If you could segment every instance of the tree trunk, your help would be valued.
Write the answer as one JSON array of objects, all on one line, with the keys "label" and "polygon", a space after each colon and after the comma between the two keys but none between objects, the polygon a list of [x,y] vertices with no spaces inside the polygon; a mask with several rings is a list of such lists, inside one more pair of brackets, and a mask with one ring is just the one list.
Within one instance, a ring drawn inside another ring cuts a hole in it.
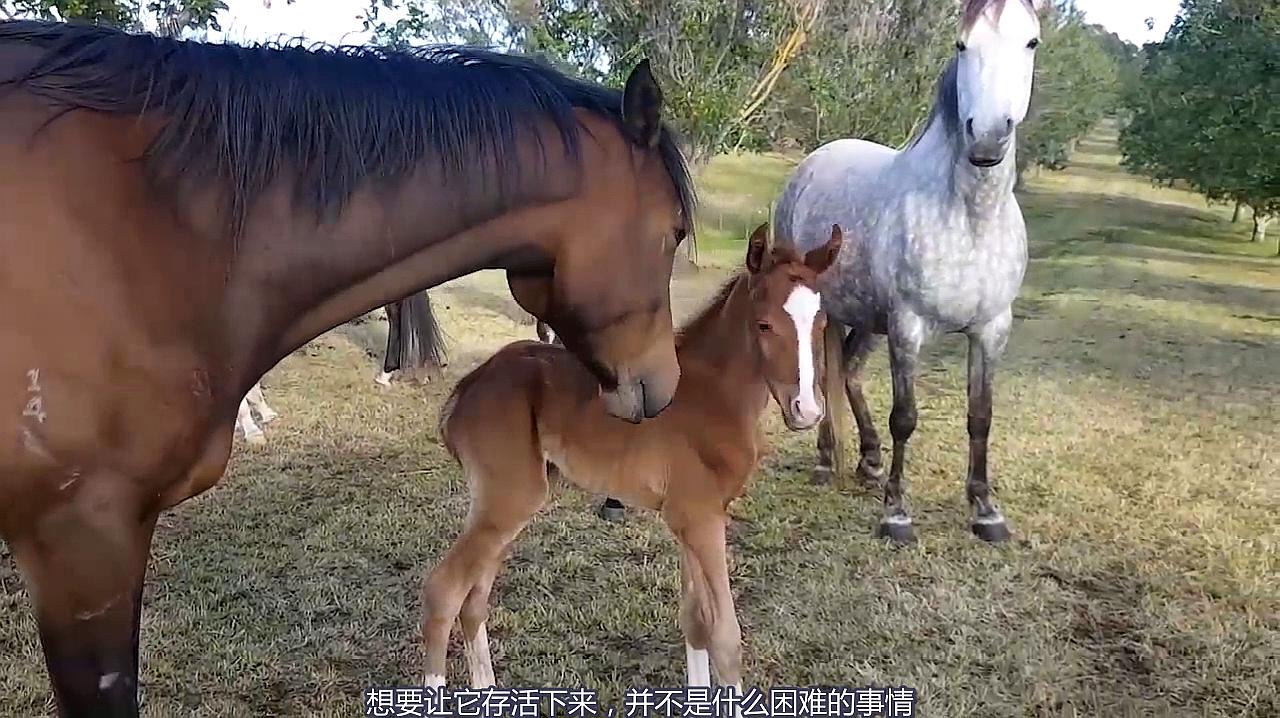
[{"label": "tree trunk", "polygon": [[1253,214],[1253,222],[1252,241],[1260,243],[1265,241],[1266,228],[1270,218],[1264,214],[1260,214],[1256,209]]},{"label": "tree trunk", "polygon": [[1242,204],[1240,201],[1236,201],[1231,221],[1233,224],[1239,222],[1242,211]]}]

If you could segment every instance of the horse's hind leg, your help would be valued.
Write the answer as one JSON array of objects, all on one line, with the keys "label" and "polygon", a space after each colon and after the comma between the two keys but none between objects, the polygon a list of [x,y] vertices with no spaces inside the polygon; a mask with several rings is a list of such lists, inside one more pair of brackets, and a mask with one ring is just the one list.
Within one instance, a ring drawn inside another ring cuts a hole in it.
[{"label": "horse's hind leg", "polygon": [[992,417],[993,381],[996,367],[1005,349],[1011,325],[1011,312],[1006,313],[969,334],[968,387],[968,412],[969,464],[967,482],[967,497],[973,511],[971,527],[976,536],[990,542],[1003,542],[1011,537],[1003,514],[990,494],[988,475],[988,440]]},{"label": "horse's hind leg", "polygon": [[261,428],[254,422],[249,402],[247,396],[240,401],[237,415],[236,424],[241,430],[247,444],[254,445],[262,445],[266,443],[266,437]]},{"label": "horse's hind leg", "polygon": [[246,395],[245,398],[252,407],[257,410],[263,424],[270,423],[279,417],[278,413],[266,402],[260,383],[255,383]]},{"label": "horse's hind leg", "polygon": [[119,483],[95,482],[91,476],[80,477],[80,495],[70,504],[57,507],[38,520],[30,530],[7,538],[16,561],[27,584],[38,622],[39,634],[60,714],[61,718],[136,718],[138,714],[138,646],[142,592],[155,516],[147,516],[134,505],[102,491]]},{"label": "horse's hind leg", "polygon": [[[443,687],[446,674],[446,648],[456,618],[460,620],[472,681],[492,685],[493,670],[489,652],[486,624],[490,588],[500,568],[504,552],[545,502],[548,492],[544,461],[533,441],[534,432],[528,413],[517,417],[522,426],[503,425],[500,430],[491,423],[485,430],[504,437],[530,436],[527,446],[504,445],[501,451],[488,447],[463,447],[459,452],[473,492],[472,503],[464,531],[423,584],[423,635],[427,656],[426,686]],[[451,431],[456,436],[465,432],[465,428]],[[464,436],[455,440],[460,445],[467,443]]]},{"label": "horse's hind leg", "polygon": [[865,486],[878,487],[884,476],[881,442],[863,391],[863,372],[866,360],[875,347],[875,336],[871,332],[854,332],[850,337],[850,342],[846,352],[848,360],[845,372],[845,390],[858,428],[860,457],[856,472],[858,478]]},{"label": "horse's hind leg", "polygon": [[907,314],[891,316],[889,337],[890,359],[893,388],[893,406],[890,417],[890,430],[894,442],[889,476],[885,484],[883,512],[876,534],[880,538],[888,538],[899,544],[907,544],[915,540],[911,519],[908,514],[904,491],[902,486],[907,445],[916,427],[917,419],[917,407],[914,394],[918,357],[924,338],[924,324],[917,316]]}]

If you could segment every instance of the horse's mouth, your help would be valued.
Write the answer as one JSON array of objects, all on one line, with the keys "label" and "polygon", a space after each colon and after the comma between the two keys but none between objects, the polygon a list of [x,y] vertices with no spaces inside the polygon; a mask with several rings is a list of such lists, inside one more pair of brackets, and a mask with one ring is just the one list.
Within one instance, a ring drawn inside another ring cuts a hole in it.
[{"label": "horse's mouth", "polygon": [[995,158],[986,158],[970,156],[969,159],[970,163],[975,166],[981,168],[990,168],[998,165],[1004,160],[1003,156]]}]

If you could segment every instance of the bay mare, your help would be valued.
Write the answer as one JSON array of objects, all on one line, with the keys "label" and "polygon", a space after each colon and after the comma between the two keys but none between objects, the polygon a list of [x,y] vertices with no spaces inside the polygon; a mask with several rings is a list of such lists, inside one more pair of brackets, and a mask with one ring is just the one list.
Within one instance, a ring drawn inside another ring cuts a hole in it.
[{"label": "bay mare", "polygon": [[967,488],[974,534],[993,543],[1010,537],[1004,516],[990,493],[987,450],[993,411],[993,380],[1012,327],[1011,305],[1021,286],[1027,264],[1026,225],[1014,194],[1016,129],[1027,113],[1040,30],[1036,5],[1029,0],[966,0],[955,49],[937,84],[936,99],[925,126],[902,151],[861,140],[837,139],[807,156],[787,181],[777,205],[774,229],[779,242],[796,242],[802,251],[818,229],[839,222],[855,239],[846,243],[835,267],[821,279],[821,290],[828,315],[825,394],[829,408],[819,430],[816,480],[824,482],[841,473],[840,395],[843,388],[853,409],[861,442],[857,472],[865,482],[879,482],[884,475],[880,441],[862,389],[862,368],[878,334],[888,336],[893,394],[889,424],[894,446],[877,535],[902,543],[915,540],[902,486],[907,444],[918,422],[914,386],[921,346],[940,333],[963,332],[969,339],[968,384],[969,462]]},{"label": "bay mare", "polygon": [[[421,367],[433,373],[443,369],[446,360],[445,343],[432,311],[429,296],[426,292],[420,292],[388,304],[384,308],[387,317],[388,331],[381,371],[373,380],[380,385],[389,386],[391,377],[402,370],[411,370]],[[279,413],[267,404],[260,382],[255,382],[239,403],[236,424],[247,444],[259,446],[267,442],[266,434],[253,418],[253,411],[257,412],[263,425],[270,423],[279,417]]]},{"label": "bay mare", "polygon": [[466,474],[472,502],[462,533],[423,584],[423,634],[427,656],[425,686],[439,688],[446,683],[446,650],[455,621],[460,621],[472,688],[489,687],[496,683],[486,629],[490,591],[507,549],[548,497],[547,463],[555,464],[561,475],[585,490],[621,497],[631,505],[659,511],[680,545],[682,582],[680,618],[686,641],[688,686],[711,686],[711,666],[721,684],[741,687],[740,631],[729,583],[725,539],[729,503],[742,494],[759,456],[758,420],[773,398],[790,430],[811,428],[824,415],[816,369],[824,319],[815,289],[817,278],[832,262],[843,238],[839,227],[828,228],[826,242],[801,257],[786,247],[767,252],[768,225],[761,225],[749,239],[745,266],[678,335],[677,350],[683,378],[670,408],[657,418],[637,426],[608,418],[589,376],[563,347],[540,341],[518,341],[507,345],[458,383],[441,412],[441,437]]},{"label": "bay mare", "polygon": [[131,35],[103,27],[11,20],[0,25],[0,301],[21,308],[0,323],[0,528],[28,588],[60,716],[137,716],[138,618],[152,534],[160,512],[214,486],[226,469],[239,401],[266,370],[311,338],[381,305],[483,268],[503,269],[521,307],[552,325],[599,384],[607,413],[636,422],[655,416],[669,404],[679,378],[668,293],[673,257],[692,224],[692,187],[676,140],[661,122],[662,94],[644,61],[635,67],[622,92],[572,79],[535,61],[467,48],[432,48],[406,52],[361,48],[236,47]]}]

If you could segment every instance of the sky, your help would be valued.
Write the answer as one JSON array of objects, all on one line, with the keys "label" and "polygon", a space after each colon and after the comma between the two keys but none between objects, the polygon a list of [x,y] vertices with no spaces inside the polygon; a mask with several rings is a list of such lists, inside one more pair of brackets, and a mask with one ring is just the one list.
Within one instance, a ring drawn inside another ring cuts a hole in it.
[{"label": "sky", "polygon": [[[370,0],[299,0],[289,5],[283,0],[266,0],[226,0],[229,9],[219,17],[224,33],[209,33],[209,40],[253,41],[301,38],[335,44],[358,44],[369,40],[369,34],[363,31],[360,19]],[[1180,5],[1179,0],[1076,0],[1077,7],[1084,12],[1089,21],[1099,24],[1136,45],[1160,40],[1176,15]],[[1154,21],[1154,28],[1149,31],[1144,23],[1148,17]]]}]

